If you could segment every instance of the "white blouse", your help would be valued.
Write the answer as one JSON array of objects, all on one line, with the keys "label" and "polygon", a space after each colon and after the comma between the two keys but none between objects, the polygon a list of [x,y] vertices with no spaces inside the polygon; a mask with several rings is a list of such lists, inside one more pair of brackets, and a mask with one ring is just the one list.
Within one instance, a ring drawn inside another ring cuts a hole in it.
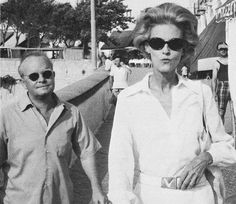
[{"label": "white blouse", "polygon": [[210,88],[198,81],[192,81],[179,76],[179,83],[173,87],[172,94],[172,108],[170,118],[166,113],[159,101],[151,92],[149,88],[149,73],[142,81],[122,91],[118,97],[118,101],[115,113],[109,152],[109,198],[114,203],[127,203],[133,196],[133,189],[134,169],[146,175],[157,177],[176,177],[180,175],[183,170],[184,166],[200,153],[200,149],[199,138],[202,134],[203,130],[203,107],[202,90],[203,90],[206,113],[206,120],[208,124],[208,128],[211,134],[213,142],[209,151],[213,158],[213,165],[226,166],[236,162],[236,152],[233,146],[233,139],[230,135],[226,134],[213,97]]}]

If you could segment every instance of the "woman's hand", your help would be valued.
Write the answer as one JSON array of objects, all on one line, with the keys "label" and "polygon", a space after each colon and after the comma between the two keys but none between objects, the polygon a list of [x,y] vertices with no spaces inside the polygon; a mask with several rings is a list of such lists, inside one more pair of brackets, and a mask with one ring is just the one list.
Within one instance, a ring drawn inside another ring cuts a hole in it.
[{"label": "woman's hand", "polygon": [[99,189],[98,191],[94,191],[92,195],[92,204],[109,204],[110,202],[107,197],[107,196],[103,194]]},{"label": "woman's hand", "polygon": [[205,171],[205,170],[208,166],[208,165],[212,163],[212,156],[207,152],[203,152],[192,160],[189,164],[187,164],[182,174],[180,175],[178,183],[178,189],[184,190],[193,188],[196,184],[198,184],[202,177]]}]

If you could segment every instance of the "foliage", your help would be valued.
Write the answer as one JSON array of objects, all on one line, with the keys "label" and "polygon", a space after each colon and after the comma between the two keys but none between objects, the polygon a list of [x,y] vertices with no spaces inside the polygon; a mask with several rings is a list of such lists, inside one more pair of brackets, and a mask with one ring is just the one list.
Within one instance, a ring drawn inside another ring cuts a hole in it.
[{"label": "foliage", "polygon": [[[77,4],[74,9],[69,3],[60,4],[62,3],[57,3],[53,0],[7,0],[9,1],[1,6],[1,22],[5,27],[5,34],[10,27],[13,28],[16,34],[17,42],[17,47],[19,38],[22,33],[27,34],[29,40],[35,37],[38,41],[33,44],[39,47],[44,37],[45,37],[53,41],[54,45],[59,42],[63,42],[68,47],[72,46],[76,40],[80,39],[85,49],[88,49],[88,44],[91,37],[91,31],[90,17],[91,13],[90,8],[90,0],[84,0]],[[96,28],[97,40],[100,41],[106,42],[108,32],[115,28],[124,29],[128,28],[128,22],[132,22],[134,19],[127,15],[128,8],[123,4],[124,0],[97,0],[96,5]],[[27,46],[32,46],[29,42]]]},{"label": "foliage", "polygon": [[[53,4],[52,4],[54,0],[10,0],[2,6],[2,12],[4,15],[3,21],[7,24],[15,31],[17,40],[17,46],[19,38],[22,33],[24,33],[28,34],[28,39],[29,39],[33,37],[39,38],[39,33],[44,34],[42,33],[48,32],[47,31],[49,27],[49,22],[50,16],[52,12],[53,6]],[[32,36],[31,33],[33,33],[37,36]]]},{"label": "foliage", "polygon": [[50,32],[48,36],[50,39],[54,41],[54,45],[57,42],[63,42],[68,47],[72,46],[77,39],[79,38],[80,30],[80,29],[77,22],[76,24],[76,15],[75,11],[69,3],[64,3],[66,4],[55,4],[51,19],[51,25]]},{"label": "foliage", "polygon": [[[96,4],[96,29],[97,41],[101,41],[106,42],[108,38],[107,33],[113,29],[118,28],[123,30],[124,29],[128,28],[128,22],[132,22],[133,18],[127,15],[128,10],[127,6],[123,4],[124,0],[113,0],[115,1],[107,0],[99,0]],[[76,21],[81,29],[81,33],[80,34],[81,40],[84,45],[85,49],[87,44],[90,40],[91,36],[90,12],[90,0],[85,0],[76,5],[76,9],[75,7],[77,19]]]}]

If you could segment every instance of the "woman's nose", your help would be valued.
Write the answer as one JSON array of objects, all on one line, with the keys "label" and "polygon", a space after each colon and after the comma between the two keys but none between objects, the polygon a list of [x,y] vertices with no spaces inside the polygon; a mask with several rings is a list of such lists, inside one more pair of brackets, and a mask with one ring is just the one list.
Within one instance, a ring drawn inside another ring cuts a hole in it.
[{"label": "woman's nose", "polygon": [[170,49],[167,43],[166,43],[162,49],[162,53],[165,54],[169,54],[170,53]]}]

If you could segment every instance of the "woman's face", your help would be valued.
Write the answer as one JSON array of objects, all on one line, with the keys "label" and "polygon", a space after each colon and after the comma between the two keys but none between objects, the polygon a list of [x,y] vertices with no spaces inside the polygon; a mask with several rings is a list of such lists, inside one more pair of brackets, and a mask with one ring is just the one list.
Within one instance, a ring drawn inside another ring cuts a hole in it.
[{"label": "woman's face", "polygon": [[[182,53],[183,53],[183,49],[175,50],[171,49],[167,43],[166,42],[163,48],[158,50],[154,49],[147,43],[146,47],[145,47],[147,52],[150,53],[153,65],[154,72],[157,71],[163,73],[173,72],[177,67],[181,59]],[[182,38],[182,33],[180,29],[174,25],[172,24],[160,24],[162,25],[157,25],[152,28],[151,31],[149,40],[153,38],[160,38],[164,40],[164,41],[168,41],[175,38]]]}]

